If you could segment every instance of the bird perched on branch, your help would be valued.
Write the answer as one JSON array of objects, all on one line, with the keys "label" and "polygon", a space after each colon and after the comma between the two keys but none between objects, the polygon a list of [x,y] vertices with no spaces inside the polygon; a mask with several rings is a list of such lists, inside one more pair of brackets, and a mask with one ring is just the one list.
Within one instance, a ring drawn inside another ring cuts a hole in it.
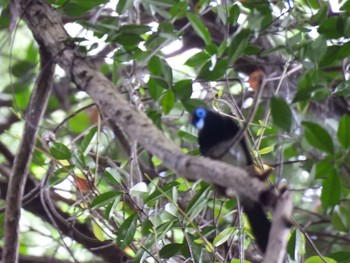
[{"label": "bird perched on branch", "polygon": [[[234,138],[241,130],[238,124],[231,118],[202,107],[200,107],[195,109],[191,121],[194,126],[199,130],[198,137],[199,148],[203,156],[209,157],[213,159],[220,160],[232,165],[246,168],[247,167],[253,167],[254,163],[247,144],[245,136],[242,137],[239,142],[234,143]],[[246,198],[242,198],[241,201],[244,211],[248,218],[257,243],[262,252],[266,251],[271,224],[266,215],[261,204],[255,201]],[[222,187],[218,187],[220,192],[225,194],[225,189]]]}]

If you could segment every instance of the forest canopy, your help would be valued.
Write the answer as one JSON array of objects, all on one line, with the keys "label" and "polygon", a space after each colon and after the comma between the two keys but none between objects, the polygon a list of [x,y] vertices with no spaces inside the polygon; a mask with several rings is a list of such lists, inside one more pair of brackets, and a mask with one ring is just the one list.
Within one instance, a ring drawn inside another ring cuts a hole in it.
[{"label": "forest canopy", "polygon": [[[293,205],[290,233],[285,233],[286,251],[282,262],[334,262],[343,263],[350,262],[350,138],[349,71],[350,41],[350,1],[343,2],[306,0],[284,1],[244,0],[240,1],[126,0],[19,0],[13,1],[1,0],[0,5],[0,166],[0,248],[4,262],[16,262],[16,253],[20,262],[259,262],[275,256],[262,254],[255,242],[251,227],[236,197],[220,195],[215,185],[231,187],[238,196],[245,194],[256,201],[265,189],[288,189]],[[243,127],[256,167],[272,169],[265,182],[247,177],[246,167],[230,167],[219,162],[199,157],[198,132],[189,121],[196,107],[209,108],[225,116],[230,116]],[[276,213],[270,210],[267,215],[273,219]]]}]

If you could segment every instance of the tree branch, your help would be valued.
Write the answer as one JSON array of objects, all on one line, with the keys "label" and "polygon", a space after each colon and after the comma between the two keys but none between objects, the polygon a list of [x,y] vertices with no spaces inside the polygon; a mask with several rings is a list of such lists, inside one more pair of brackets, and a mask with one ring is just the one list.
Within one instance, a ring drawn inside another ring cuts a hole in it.
[{"label": "tree branch", "polygon": [[5,231],[3,253],[2,258],[5,263],[18,262],[19,230],[20,209],[21,209],[25,183],[27,178],[29,164],[30,164],[40,121],[46,108],[51,88],[55,64],[53,63],[51,53],[42,47],[40,48],[41,58],[41,71],[36,83],[36,87],[32,95],[26,116],[26,121],[23,136],[21,140],[19,148],[15,158],[8,187],[8,194],[6,199],[5,222]]}]

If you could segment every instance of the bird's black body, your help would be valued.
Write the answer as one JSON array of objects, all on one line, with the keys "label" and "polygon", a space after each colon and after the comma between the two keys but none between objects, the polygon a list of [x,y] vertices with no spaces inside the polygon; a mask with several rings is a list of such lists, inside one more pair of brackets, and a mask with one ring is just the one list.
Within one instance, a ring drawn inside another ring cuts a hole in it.
[{"label": "bird's black body", "polygon": [[[214,159],[223,159],[226,153],[230,152],[230,145],[231,141],[234,137],[240,130],[240,128],[236,122],[229,117],[221,115],[212,111],[205,109],[207,112],[204,121],[204,126],[199,129],[198,137],[198,141],[201,153],[205,156],[210,157]],[[237,148],[236,152],[241,151],[243,152],[239,153],[244,155],[240,158],[244,158],[244,165],[242,162],[241,165],[249,166],[254,164],[248,148],[245,138],[242,138]],[[199,120],[198,116],[194,115],[192,119],[192,124],[198,128],[196,124]],[[228,158],[232,160],[227,161],[232,164],[237,163],[237,160],[233,162],[232,158]],[[234,150],[230,153],[233,154]]]},{"label": "bird's black body", "polygon": [[[219,159],[233,165],[250,166],[254,164],[244,136],[239,143],[234,149],[230,149],[234,137],[240,130],[240,128],[236,122],[230,117],[224,116],[205,108],[196,108],[192,117],[192,124],[199,130],[198,135],[198,141],[200,150],[203,155],[215,159]],[[269,234],[271,226],[271,222],[267,218],[262,206],[258,202],[245,198],[240,201],[248,218],[257,243],[262,252],[265,252],[267,247]],[[237,156],[236,152],[241,150],[244,158],[244,163],[237,164]],[[222,187],[219,187],[219,190],[223,191]]]}]

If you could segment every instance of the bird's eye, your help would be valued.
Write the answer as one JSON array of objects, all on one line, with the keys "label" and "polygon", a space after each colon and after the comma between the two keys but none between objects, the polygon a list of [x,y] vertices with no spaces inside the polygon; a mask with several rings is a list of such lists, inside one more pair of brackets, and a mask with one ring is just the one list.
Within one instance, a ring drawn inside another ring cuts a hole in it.
[{"label": "bird's eye", "polygon": [[197,108],[196,110],[196,114],[198,118],[204,118],[206,115],[206,110],[202,108]]}]

